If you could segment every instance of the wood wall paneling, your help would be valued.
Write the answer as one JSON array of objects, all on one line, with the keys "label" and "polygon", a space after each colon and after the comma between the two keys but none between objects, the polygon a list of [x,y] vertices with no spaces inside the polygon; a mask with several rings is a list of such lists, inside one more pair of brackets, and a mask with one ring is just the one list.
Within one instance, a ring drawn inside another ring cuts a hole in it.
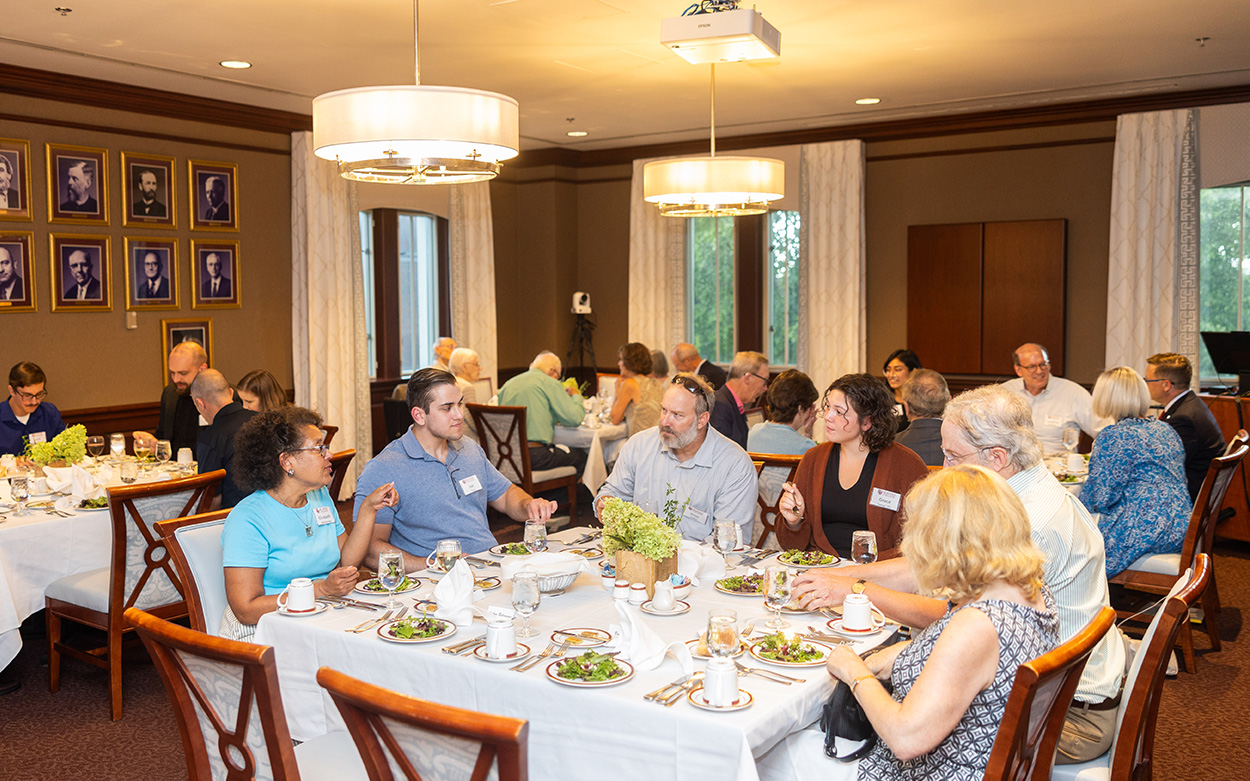
[{"label": "wood wall paneling", "polygon": [[982,273],[982,223],[908,226],[907,314],[907,347],[917,353],[924,365],[945,373],[981,374],[980,336],[982,329],[981,277]]},{"label": "wood wall paneling", "polygon": [[735,218],[735,255],[736,261],[735,280],[736,288],[735,295],[737,346],[738,351],[765,351],[763,331],[764,325],[763,286],[765,262],[768,254],[767,245],[766,215],[754,215]]},{"label": "wood wall paneling", "polygon": [[983,316],[981,371],[988,374],[1014,374],[1011,352],[1022,343],[1035,342],[1044,345],[1049,353],[1052,373],[1063,376],[1065,363],[1066,219],[985,223],[984,231]]},{"label": "wood wall paneling", "polygon": [[[1225,508],[1234,508],[1234,516],[1217,526],[1216,534],[1221,537],[1243,541],[1250,541],[1250,476],[1244,462],[1235,472],[1225,500]],[[1236,399],[1226,396],[1212,396],[1203,394],[1201,398],[1210,408],[1222,432],[1226,443],[1250,418],[1250,399]],[[1238,418],[1237,404],[1241,404],[1241,419]]]}]

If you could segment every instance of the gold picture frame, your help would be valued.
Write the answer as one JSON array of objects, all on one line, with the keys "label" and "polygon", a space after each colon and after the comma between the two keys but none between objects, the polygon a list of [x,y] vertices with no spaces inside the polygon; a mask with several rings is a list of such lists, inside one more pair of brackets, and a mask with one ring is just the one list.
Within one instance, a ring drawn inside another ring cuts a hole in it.
[{"label": "gold picture frame", "polygon": [[176,161],[174,157],[133,153],[122,151],[121,155],[122,215],[124,227],[137,227],[167,229],[177,229],[176,181]]},{"label": "gold picture frame", "polygon": [[[112,280],[110,251],[111,239],[107,236],[72,234],[49,234],[52,312],[87,312],[112,311]],[[84,290],[84,298],[79,299],[75,293],[80,288]]]},{"label": "gold picture frame", "polygon": [[[191,297],[193,309],[220,309],[241,307],[241,291],[239,241],[217,241],[192,239],[190,259],[192,269],[192,284]],[[214,273],[217,277],[214,287]]]},{"label": "gold picture frame", "polygon": [[[33,209],[30,167],[30,144],[28,140],[0,138],[0,180],[4,180],[0,185],[0,190],[6,190],[8,207],[0,207],[0,220],[13,221],[33,222]],[[7,180],[3,179],[7,169]]]},{"label": "gold picture frame", "polygon": [[162,349],[161,353],[162,369],[162,385],[169,384],[168,358],[174,346],[184,341],[196,341],[204,348],[208,356],[208,364],[212,366],[214,353],[213,344],[212,319],[207,317],[190,319],[161,319]]},{"label": "gold picture frame", "polygon": [[190,224],[191,230],[238,232],[238,166],[232,163],[188,160],[188,175]]},{"label": "gold picture frame", "polygon": [[35,241],[33,232],[0,231],[0,248],[4,254],[0,256],[0,313],[32,312],[37,310],[35,291],[36,260],[34,256]]},{"label": "gold picture frame", "polygon": [[102,227],[109,226],[107,153],[105,149],[61,144],[47,143],[45,147],[48,188],[48,214],[50,223],[88,225]]},{"label": "gold picture frame", "polygon": [[[152,237],[125,237],[125,267],[126,311],[161,310],[180,310],[180,296],[178,250],[178,241],[172,238]],[[155,277],[148,276],[153,269],[157,272]]]}]

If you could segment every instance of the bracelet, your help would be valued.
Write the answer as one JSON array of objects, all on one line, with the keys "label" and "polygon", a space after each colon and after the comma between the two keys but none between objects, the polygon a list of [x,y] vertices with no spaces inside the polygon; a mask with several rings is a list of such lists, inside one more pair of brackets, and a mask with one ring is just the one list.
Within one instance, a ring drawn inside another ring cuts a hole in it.
[{"label": "bracelet", "polygon": [[874,679],[876,676],[872,674],[865,674],[854,679],[849,686],[850,692],[854,695],[857,686],[863,681],[870,679]]}]

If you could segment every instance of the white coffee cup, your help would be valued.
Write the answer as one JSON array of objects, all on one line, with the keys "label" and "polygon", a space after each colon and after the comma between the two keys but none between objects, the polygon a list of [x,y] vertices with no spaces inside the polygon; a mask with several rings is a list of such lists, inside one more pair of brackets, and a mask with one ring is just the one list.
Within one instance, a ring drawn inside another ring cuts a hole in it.
[{"label": "white coffee cup", "polygon": [[30,492],[33,494],[44,494],[48,493],[48,485],[46,477],[35,477],[30,480]]},{"label": "white coffee cup", "polygon": [[1086,463],[1084,458],[1081,454],[1075,453],[1067,455],[1066,465],[1067,471],[1071,473],[1080,473],[1086,471]]},{"label": "white coffee cup", "polygon": [[493,659],[500,659],[509,658],[517,653],[517,646],[513,621],[512,618],[492,617],[488,623],[486,633],[486,655]]},{"label": "white coffee cup", "polygon": [[278,597],[278,605],[289,613],[304,613],[313,611],[316,607],[314,586],[312,580],[308,578],[297,578],[292,580]]},{"label": "white coffee cup", "polygon": [[705,697],[708,703],[715,707],[727,707],[734,704],[738,698],[738,671],[733,661],[728,658],[713,658],[707,663],[703,686]]},{"label": "white coffee cup", "polygon": [[868,597],[863,594],[852,594],[847,595],[844,600],[842,622],[843,627],[850,630],[870,630],[873,626],[872,604]]},{"label": "white coffee cup", "polygon": [[178,449],[176,460],[178,464],[191,464],[194,460],[194,456],[191,449],[186,447]]}]

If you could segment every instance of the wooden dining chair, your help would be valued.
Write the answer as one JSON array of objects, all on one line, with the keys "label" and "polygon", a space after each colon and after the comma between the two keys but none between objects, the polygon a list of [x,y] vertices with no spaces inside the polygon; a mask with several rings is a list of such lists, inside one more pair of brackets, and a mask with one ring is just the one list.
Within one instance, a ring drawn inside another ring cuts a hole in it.
[{"label": "wooden dining chair", "polygon": [[1093,649],[1113,625],[1116,611],[1106,606],[1074,637],[1047,653],[1019,667],[989,759],[984,776],[985,781],[1045,781],[1049,775],[1062,726],[1086,663]]},{"label": "wooden dining chair", "polygon": [[485,780],[494,769],[500,781],[525,781],[528,777],[528,721],[453,707],[408,696],[359,680],[327,667],[320,667],[316,676],[319,684],[328,691],[354,739],[371,781],[419,780],[434,778]]},{"label": "wooden dining chair", "polygon": [[[166,619],[187,615],[181,580],[175,570],[165,540],[153,527],[156,522],[207,511],[225,476],[225,469],[181,479],[109,488],[113,541],[110,566],[61,578],[46,587],[45,598],[50,692],[59,691],[61,654],[65,654],[108,671],[111,715],[115,721],[122,717],[122,636],[130,630],[122,616],[127,607],[140,607]],[[62,620],[69,620],[107,633],[106,645],[89,651],[62,642]]]},{"label": "wooden dining chair", "polygon": [[389,399],[383,399],[383,407],[384,419],[387,441],[393,441],[403,436],[413,423],[408,405],[405,400]]},{"label": "wooden dining chair", "polygon": [[489,460],[499,472],[532,496],[540,492],[561,488],[567,488],[570,523],[574,526],[578,523],[576,489],[578,478],[575,467],[568,466],[536,471],[531,468],[526,425],[527,408],[523,406],[495,406],[480,404],[466,404],[466,408],[472,416],[479,434],[479,442]]},{"label": "wooden dining chair", "polygon": [[348,732],[335,732],[295,746],[291,738],[279,688],[273,648],[204,634],[161,619],[132,606],[123,615],[146,645],[175,709],[190,781],[226,781],[323,779],[337,781],[364,777],[365,772]]},{"label": "wooden dining chair", "polygon": [[226,604],[221,535],[229,508],[157,522],[154,526],[164,540],[182,584],[191,626],[196,630],[216,637]]},{"label": "wooden dining chair", "polygon": [[1213,570],[1211,557],[1204,553],[1198,555],[1195,568],[1187,571],[1176,582],[1155,613],[1129,668],[1124,685],[1125,699],[1117,715],[1115,736],[1110,749],[1106,754],[1084,763],[1055,765],[1050,776],[1054,781],[1150,781],[1153,768],[1153,751],[1157,719],[1169,659],[1182,626],[1187,622],[1190,607],[1196,604],[1207,587]]},{"label": "wooden dining chair", "polygon": [[755,407],[744,410],[743,414],[747,423],[748,429],[759,423],[765,422],[766,418],[764,407]]},{"label": "wooden dining chair", "polygon": [[[356,453],[355,449],[350,449],[334,453],[330,457],[332,472],[332,478],[329,487],[329,492],[332,500],[337,503],[341,500],[340,493],[349,467]],[[355,526],[350,512],[342,520],[346,532],[350,534]]]},{"label": "wooden dining chair", "polygon": [[596,396],[600,390],[607,388],[608,392],[607,395],[609,399],[613,398],[615,394],[616,383],[621,379],[621,375],[614,373],[603,373],[601,372],[596,374]]},{"label": "wooden dining chair", "polygon": [[[1167,594],[1185,569],[1194,569],[1199,554],[1212,552],[1217,521],[1236,470],[1250,450],[1245,440],[1235,438],[1226,454],[1213,460],[1195,502],[1180,554],[1149,554],[1139,558],[1123,571],[1107,580],[1133,590],[1160,595]],[[1213,569],[1202,601],[1202,624],[1214,651],[1220,651],[1219,622],[1220,604]],[[1196,665],[1191,625],[1187,621],[1180,631],[1179,642],[1186,669],[1193,674]],[[1120,610],[1121,617],[1134,617],[1133,610]]]},{"label": "wooden dining chair", "polygon": [[328,446],[339,429],[339,427],[331,425],[322,425],[321,428],[324,438],[322,444]]},{"label": "wooden dining chair", "polygon": [[[776,485],[793,480],[802,456],[798,455],[757,453],[748,453],[755,466],[758,484],[757,497],[757,517],[760,530],[755,543],[755,547],[764,547],[768,536],[776,532],[779,516],[780,489],[770,500],[771,489]],[[765,469],[770,470],[772,479],[765,479]],[[774,479],[782,476],[780,482]]]}]

